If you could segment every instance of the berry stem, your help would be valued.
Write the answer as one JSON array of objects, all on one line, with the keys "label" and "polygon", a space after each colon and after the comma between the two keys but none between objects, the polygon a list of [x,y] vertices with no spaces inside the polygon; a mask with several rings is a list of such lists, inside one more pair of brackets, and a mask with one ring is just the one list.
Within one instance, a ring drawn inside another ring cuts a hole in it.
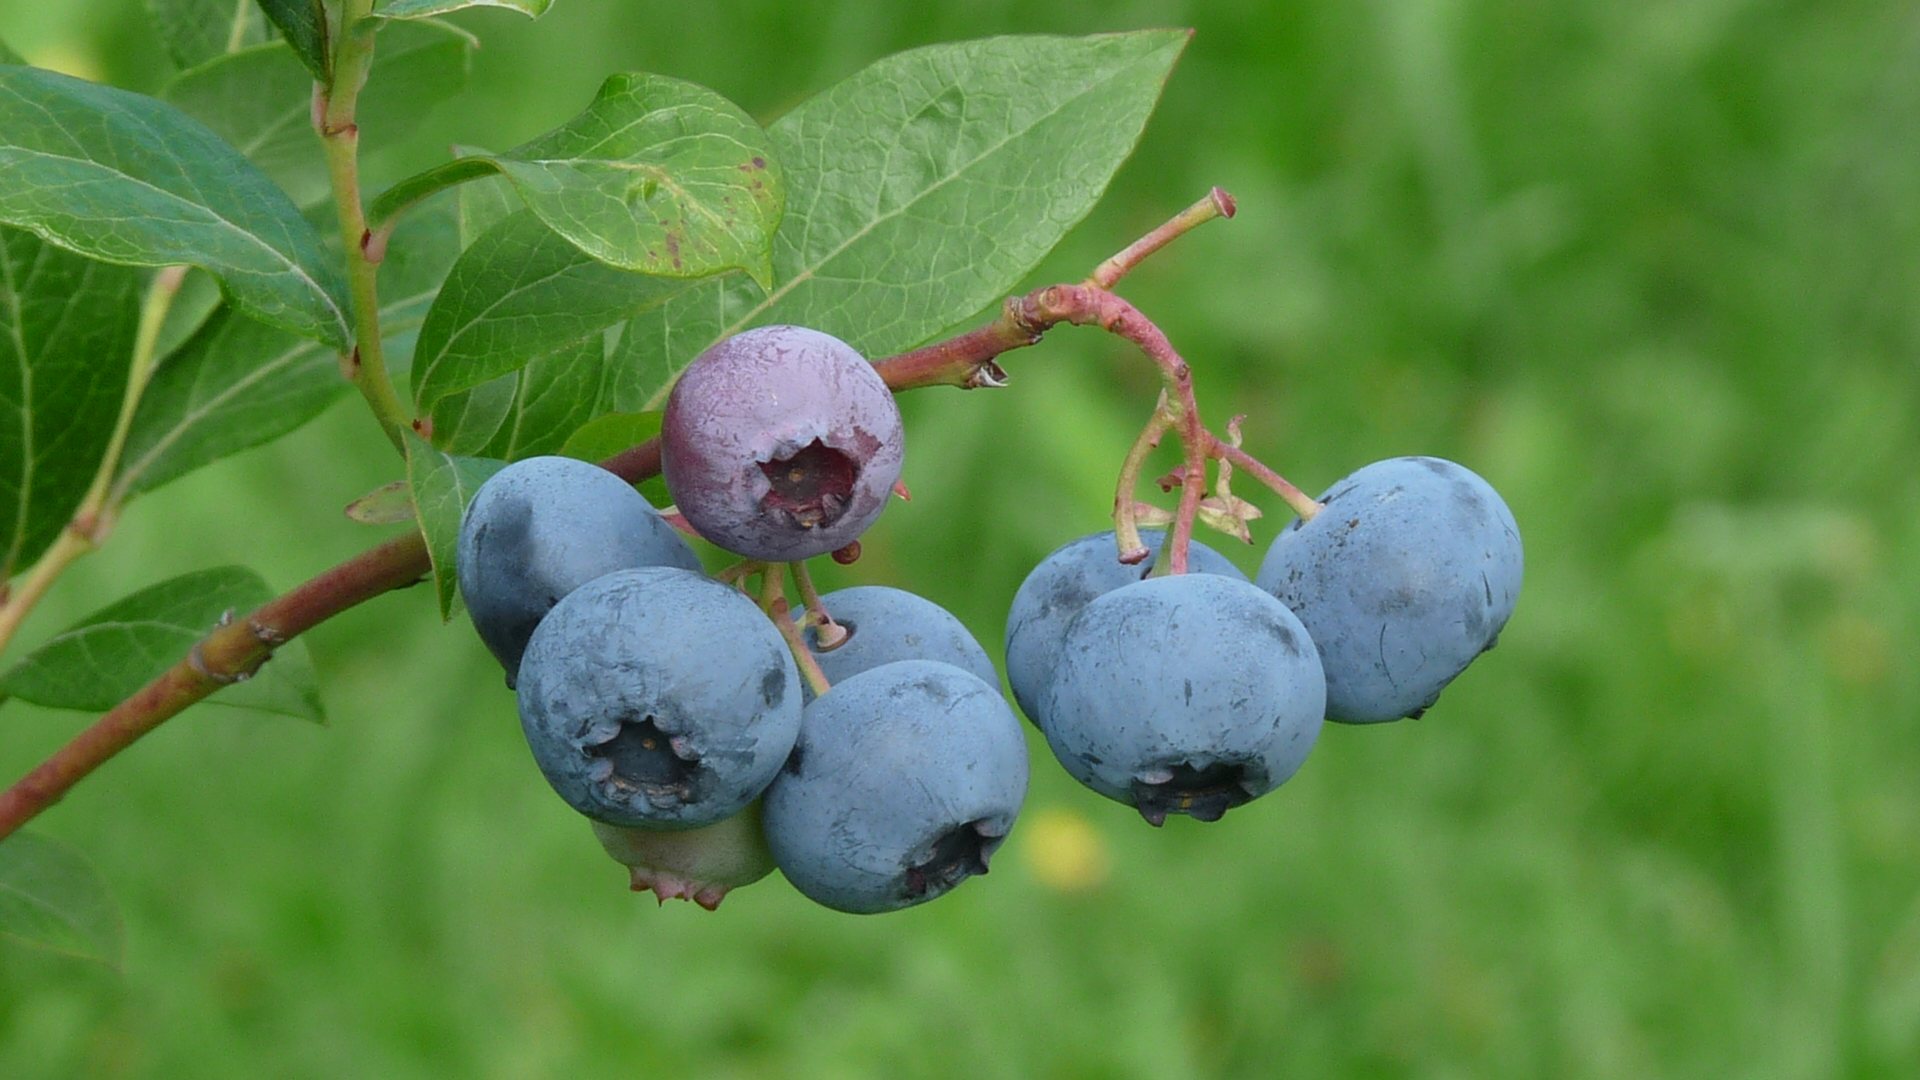
[{"label": "berry stem", "polygon": [[1105,261],[1080,285],[1049,286],[1005,301],[998,317],[983,327],[876,363],[895,391],[935,385],[948,385],[968,389],[1004,387],[1008,375],[994,360],[1003,353],[1039,343],[1045,331],[1064,321],[1086,323],[1090,320],[1072,318],[1072,312],[1088,307],[1092,294],[1103,294],[1152,254],[1199,225],[1218,217],[1232,218],[1237,205],[1223,188],[1213,187],[1208,195]]},{"label": "berry stem", "polygon": [[1038,302],[1044,312],[1072,324],[1096,326],[1134,343],[1160,370],[1184,453],[1181,496],[1167,547],[1168,573],[1185,574],[1193,526],[1206,483],[1206,463],[1211,435],[1202,424],[1193,388],[1192,371],[1157,325],[1125,299],[1098,287],[1060,285],[1039,291]]},{"label": "berry stem", "polygon": [[1304,521],[1310,521],[1322,508],[1322,504],[1313,499],[1273,470],[1239,448],[1210,435],[1209,454],[1249,473],[1273,491]]},{"label": "berry stem", "polygon": [[1124,459],[1117,483],[1113,516],[1119,561],[1133,566],[1144,560],[1150,552],[1141,539],[1138,526],[1139,505],[1134,497],[1146,459],[1173,424],[1164,391],[1160,396],[1153,412]]},{"label": "berry stem", "polygon": [[[769,567],[767,579],[771,584],[763,587],[763,606],[792,653],[801,676],[807,681],[816,698],[826,694],[832,685],[805,642],[801,625],[791,618],[789,605],[784,595],[780,595],[780,576]],[[769,590],[776,594],[769,600],[765,599]]]},{"label": "berry stem", "polygon": [[823,651],[829,651],[844,643],[849,634],[831,618],[813,581],[805,561],[793,561],[788,566],[807,613],[806,625],[814,628],[818,647]]},{"label": "berry stem", "polygon": [[1215,218],[1232,218],[1238,208],[1232,195],[1216,185],[1206,196],[1105,261],[1090,275],[1085,284],[1108,290],[1149,256],[1188,231]]}]

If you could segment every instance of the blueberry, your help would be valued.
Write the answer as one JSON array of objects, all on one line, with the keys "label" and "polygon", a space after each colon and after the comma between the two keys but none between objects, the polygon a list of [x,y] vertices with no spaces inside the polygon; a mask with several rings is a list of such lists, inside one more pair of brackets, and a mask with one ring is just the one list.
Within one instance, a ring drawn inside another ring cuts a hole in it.
[{"label": "blueberry", "polygon": [[505,669],[512,687],[529,637],[548,611],[573,589],[614,570],[646,566],[669,566],[698,571],[702,567],[691,549],[640,494],[620,478],[590,463],[559,457],[533,457],[509,465],[482,484],[464,513],[458,549],[458,585],[477,632]]},{"label": "blueberry", "polygon": [[628,867],[633,892],[653,891],[660,903],[671,898],[691,900],[712,911],[732,889],[758,882],[775,868],[763,834],[760,804],[757,800],[740,812],[708,826],[684,830],[654,830],[591,822],[596,837],[610,857]]},{"label": "blueberry", "polygon": [[[847,636],[831,650],[819,650],[817,630],[809,629],[806,636],[810,649],[830,683],[836,684],[856,674],[893,661],[912,659],[938,660],[967,671],[992,686],[998,686],[998,676],[986,652],[958,618],[934,602],[907,591],[883,586],[858,586],[823,595],[822,604]],[[811,690],[803,683],[803,693],[811,700]],[[804,610],[794,617],[804,618]]]},{"label": "blueberry", "polygon": [[678,509],[699,534],[727,550],[756,560],[793,561],[834,551],[856,540],[880,514],[901,471],[905,438],[897,405],[880,375],[854,349],[830,335],[795,326],[769,326],[743,332],[706,349],[680,376],[666,404],[661,435],[663,476]]},{"label": "blueberry", "polygon": [[1210,821],[1282,784],[1301,766],[1322,725],[1326,688],[1314,645],[1298,619],[1274,598],[1244,580],[1218,575],[1188,574],[1147,579],[1104,594],[1086,605],[1067,627],[1046,706],[1048,743],[1068,772],[1095,791],[1136,808],[1151,823],[1159,826],[1170,812]]},{"label": "blueberry", "polygon": [[522,725],[536,761],[557,792],[581,814],[613,825],[688,828],[711,824],[739,812],[766,787],[794,745],[802,710],[796,667],[781,635],[760,609],[737,590],[699,574],[674,568],[642,568],[603,575],[566,596],[535,630],[522,663],[518,700]]},{"label": "blueberry", "polygon": [[1371,463],[1332,486],[1320,500],[1326,507],[1308,522],[1295,521],[1275,538],[1256,577],[1257,583],[1292,609],[1307,627],[1319,649],[1327,677],[1329,719],[1360,723],[1419,716],[1474,658],[1491,646],[1513,612],[1522,579],[1522,547],[1514,517],[1487,481],[1458,464],[1426,456]]},{"label": "blueberry", "polygon": [[[1060,547],[1043,559],[1021,584],[1011,604],[1006,631],[1006,668],[1015,699],[1029,719],[1045,730],[1044,704],[1065,628],[1075,615],[1096,597],[1144,578],[1152,571],[1165,538],[1164,530],[1143,531],[1143,541],[1153,554],[1136,566],[1119,563],[1112,531],[1085,536]],[[1218,552],[1195,540],[1189,547],[1189,571],[1223,576],[1245,581],[1245,575]]]},{"label": "blueberry", "polygon": [[961,669],[937,661],[907,660],[883,665],[847,678],[808,706],[793,755],[765,795],[765,829],[775,860],[791,883],[814,901],[843,912],[872,913],[899,909],[939,897],[971,875],[986,872],[990,856],[1008,833],[1025,797],[1029,766],[1019,723],[996,689]]}]

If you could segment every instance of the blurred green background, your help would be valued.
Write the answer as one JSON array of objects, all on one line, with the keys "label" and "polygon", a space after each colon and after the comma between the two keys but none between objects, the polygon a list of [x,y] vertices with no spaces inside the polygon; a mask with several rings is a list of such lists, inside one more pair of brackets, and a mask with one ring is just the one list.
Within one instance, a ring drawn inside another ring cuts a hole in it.
[{"label": "blurred green background", "polygon": [[[437,113],[388,169],[436,160],[452,141],[504,147],[571,116],[609,71],[655,70],[713,85],[764,120],[888,51],[967,36],[1187,25],[1199,30],[1142,145],[1106,200],[1029,283],[1078,278],[1099,258],[1217,183],[1238,194],[1242,212],[1159,255],[1124,286],[1198,366],[1201,406],[1217,419],[1248,412],[1250,447],[1311,491],[1385,455],[1428,452],[1467,462],[1506,494],[1528,543],[1527,587],[1508,633],[1419,723],[1329,729],[1297,779],[1221,823],[1154,829],[1069,781],[1038,742],[1030,806],[990,876],[925,909],[862,919],[817,909],[775,879],[734,895],[717,915],[636,896],[530,764],[497,670],[466,626],[440,627],[426,591],[402,592],[339,617],[310,636],[333,721],[327,729],[204,707],[173,723],[92,778],[35,826],[86,851],[124,905],[128,947],[122,973],[0,946],[0,1076],[1565,1076],[1920,1076],[1920,227],[1920,10],[1902,0],[1221,0],[925,5],[561,0],[542,22],[485,12],[458,20],[483,36],[472,93]],[[1010,360],[1011,390],[909,396],[911,502],[888,512],[845,580],[901,584],[948,604],[997,652],[1007,603],[1026,570],[1055,544],[1101,527],[1114,469],[1151,403],[1152,378],[1110,338],[1067,329]],[[355,399],[290,439],[205,470],[133,506],[107,549],[76,567],[30,624],[23,646],[136,586],[235,560],[288,587],[375,539],[339,508],[397,471]],[[138,0],[69,0],[0,10],[0,35],[36,62],[151,91],[167,76]],[[90,719],[11,704],[0,715],[0,768],[17,775]]]}]

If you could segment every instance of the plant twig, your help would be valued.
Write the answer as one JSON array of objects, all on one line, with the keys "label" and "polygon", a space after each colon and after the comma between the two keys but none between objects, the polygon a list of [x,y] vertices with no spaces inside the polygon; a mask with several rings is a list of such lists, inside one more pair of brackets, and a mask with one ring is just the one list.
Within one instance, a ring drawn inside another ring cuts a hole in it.
[{"label": "plant twig", "polygon": [[344,0],[336,49],[333,83],[316,109],[318,130],[324,149],[346,258],[346,269],[354,310],[355,345],[341,359],[343,374],[354,384],[368,404],[380,426],[397,450],[405,452],[403,429],[409,424],[409,411],[398,396],[387,368],[380,323],[377,273],[384,246],[368,230],[363,207],[359,168],[356,111],[359,94],[372,64],[375,45],[375,24],[367,19],[374,0]]},{"label": "plant twig", "polygon": [[168,266],[157,271],[144,301],[130,359],[126,386],[116,423],[89,487],[68,524],[15,589],[6,590],[0,600],[0,653],[4,653],[25,619],[55,581],[73,562],[97,548],[112,528],[120,509],[111,487],[137,410],[153,371],[160,331],[188,270],[183,266]]},{"label": "plant twig", "polygon": [[1147,257],[1199,225],[1216,218],[1233,218],[1237,208],[1234,198],[1223,189],[1216,186],[1206,196],[1104,262],[1089,277],[1085,284],[1109,290]]},{"label": "plant twig", "polygon": [[1210,455],[1232,464],[1250,474],[1276,493],[1303,521],[1309,521],[1323,508],[1322,504],[1312,498],[1270,468],[1239,448],[1213,437],[1209,451]]}]

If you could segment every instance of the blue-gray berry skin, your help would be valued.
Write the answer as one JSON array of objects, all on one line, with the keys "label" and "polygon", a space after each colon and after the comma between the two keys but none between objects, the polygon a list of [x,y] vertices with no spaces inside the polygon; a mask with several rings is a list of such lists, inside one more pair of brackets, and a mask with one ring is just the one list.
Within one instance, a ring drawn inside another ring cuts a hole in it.
[{"label": "blue-gray berry skin", "polygon": [[754,603],[736,590],[702,575],[677,568],[642,568],[603,575],[566,596],[535,630],[521,665],[518,704],[524,732],[537,763],[557,792],[580,813],[611,825],[694,829],[740,812],[771,781],[795,744],[802,708],[796,667],[779,632]]},{"label": "blue-gray berry skin", "polygon": [[560,599],[577,587],[614,570],[646,566],[668,566],[697,571],[702,567],[692,550],[641,495],[620,478],[590,463],[561,457],[533,457],[509,465],[482,484],[464,513],[457,556],[459,588],[478,634],[507,671],[509,687],[514,685],[523,650],[537,625]]},{"label": "blue-gray berry skin", "polygon": [[[1021,584],[1010,606],[1006,632],[1006,668],[1014,696],[1024,714],[1044,732],[1046,695],[1057,660],[1061,639],[1069,622],[1094,598],[1145,578],[1156,564],[1165,536],[1164,530],[1143,531],[1141,538],[1152,554],[1139,565],[1120,564],[1112,531],[1085,536],[1060,547],[1043,559]],[[1245,581],[1245,575],[1218,552],[1195,540],[1189,546],[1189,572],[1219,575]]]},{"label": "blue-gray berry skin", "polygon": [[1086,605],[1067,627],[1047,703],[1049,745],[1068,772],[1093,790],[1135,808],[1156,827],[1172,812],[1208,821],[1282,784],[1301,766],[1322,727],[1326,687],[1313,642],[1299,620],[1274,598],[1244,580],[1217,575],[1188,574],[1144,580],[1104,594]]},{"label": "blue-gray berry skin", "polygon": [[[899,660],[922,659],[943,661],[968,672],[995,687],[999,678],[987,653],[959,619],[936,603],[911,592],[883,586],[858,586],[832,592],[821,597],[824,608],[848,636],[835,647],[823,652],[818,646],[819,634],[812,628],[805,633],[809,648],[830,683],[836,684],[858,673]],[[803,692],[810,701],[813,694],[803,681]],[[795,613],[795,619],[805,618],[805,610]]]},{"label": "blue-gray berry skin", "polygon": [[1508,506],[1485,480],[1459,464],[1430,457],[1406,457],[1371,463],[1335,484],[1319,499],[1326,507],[1306,523],[1297,519],[1275,538],[1256,577],[1257,583],[1292,609],[1307,627],[1319,649],[1327,678],[1329,719],[1363,724],[1419,716],[1474,658],[1491,647],[1513,612],[1522,581],[1523,553],[1517,526]]},{"label": "blue-gray berry skin", "polygon": [[996,689],[963,670],[937,661],[909,660],[883,665],[850,677],[807,706],[793,755],[763,797],[766,836],[778,866],[794,886],[814,901],[846,913],[874,913],[900,909],[938,897],[971,875],[985,873],[990,856],[1008,833],[1025,797],[1029,771],[1021,725]]},{"label": "blue-gray berry skin", "polygon": [[678,509],[701,536],[728,550],[755,560],[793,561],[834,551],[856,540],[883,510],[903,467],[904,433],[898,408],[882,377],[855,349],[831,335],[801,327],[780,325],[751,329],[717,343],[691,362],[676,382],[663,413],[661,440],[663,477]]}]

